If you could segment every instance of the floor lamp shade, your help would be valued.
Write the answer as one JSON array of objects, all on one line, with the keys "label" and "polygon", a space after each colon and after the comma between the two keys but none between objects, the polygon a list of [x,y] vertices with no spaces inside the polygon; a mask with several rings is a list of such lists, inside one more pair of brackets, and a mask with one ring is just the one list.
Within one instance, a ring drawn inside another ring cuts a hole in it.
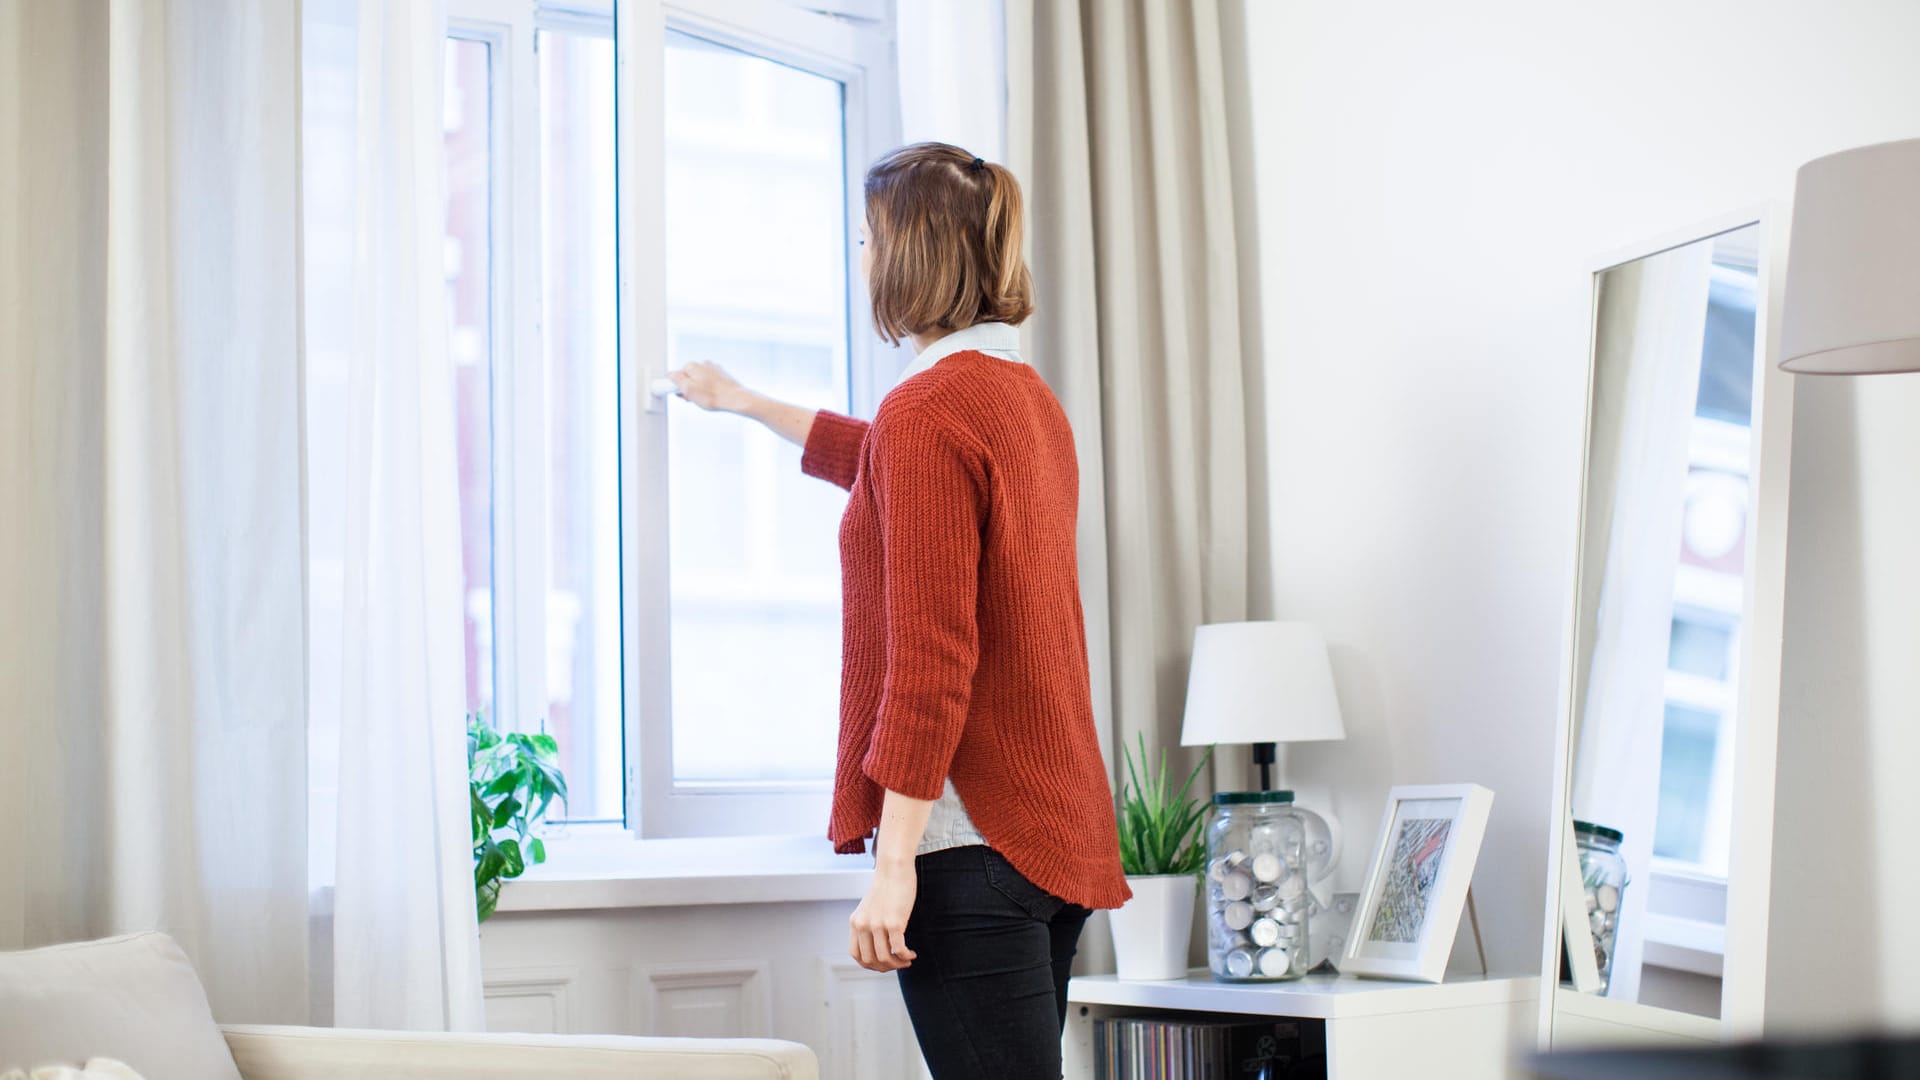
[{"label": "floor lamp shade", "polygon": [[1851,149],[1807,162],[1797,174],[1781,331],[1780,366],[1787,371],[1818,374],[1864,374],[1920,371],[1920,138]]},{"label": "floor lamp shade", "polygon": [[1184,745],[1273,743],[1341,739],[1345,736],[1324,636],[1313,624],[1288,622],[1245,622],[1202,625],[1196,632],[1181,741]]}]

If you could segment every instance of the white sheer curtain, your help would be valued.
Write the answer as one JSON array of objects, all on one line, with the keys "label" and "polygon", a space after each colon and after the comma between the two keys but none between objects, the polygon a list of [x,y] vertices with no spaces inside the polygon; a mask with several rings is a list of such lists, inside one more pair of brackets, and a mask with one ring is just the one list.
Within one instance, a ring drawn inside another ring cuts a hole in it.
[{"label": "white sheer curtain", "polygon": [[[160,927],[183,940],[223,1021],[301,1021],[314,1011],[344,1023],[424,1029],[482,1025],[465,805],[457,522],[441,257],[440,68],[444,17],[436,4],[333,0],[0,1],[0,530],[0,863],[0,948]],[[322,1000],[309,1002],[309,885],[334,900],[320,963]],[[309,846],[309,746],[322,811]],[[302,413],[301,310],[304,299],[311,374]],[[302,537],[303,419],[312,531]],[[301,575],[312,547],[311,624]]]},{"label": "white sheer curtain", "polygon": [[1657,807],[1668,646],[1680,549],[1691,433],[1699,383],[1713,245],[1704,241],[1610,270],[1602,277],[1596,325],[1594,411],[1590,444],[1580,634],[1592,646],[1580,693],[1572,805],[1574,816],[1618,829],[1626,835],[1621,849],[1636,887],[1626,889],[1608,996],[1636,1000]]},{"label": "white sheer curtain", "polygon": [[1003,0],[899,0],[896,11],[896,49],[903,144],[937,140],[959,146],[991,160],[1005,162],[1007,89],[1004,11]]},{"label": "white sheer curtain", "polygon": [[172,932],[193,958],[222,1021],[301,1021],[307,1017],[304,676],[297,270],[297,8],[294,0],[126,0],[0,3],[0,698],[0,949],[152,928]]},{"label": "white sheer curtain", "polygon": [[332,911],[320,921],[332,967],[320,979],[334,1022],[342,1026],[459,1030],[483,1028],[465,783],[463,650],[452,375],[448,358],[443,252],[444,207],[440,109],[445,16],[441,3],[307,0],[304,6],[306,288],[311,584],[314,876]]}]

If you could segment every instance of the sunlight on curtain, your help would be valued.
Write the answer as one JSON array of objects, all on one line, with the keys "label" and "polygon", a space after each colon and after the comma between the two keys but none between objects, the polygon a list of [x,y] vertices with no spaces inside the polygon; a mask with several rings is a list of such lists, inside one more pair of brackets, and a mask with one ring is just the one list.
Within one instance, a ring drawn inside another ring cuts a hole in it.
[{"label": "sunlight on curtain", "polygon": [[466,694],[453,379],[448,351],[441,86],[445,16],[439,3],[387,5],[367,0],[308,0],[303,7],[307,358],[313,851],[309,870],[321,905],[316,953],[332,960],[318,993],[339,1026],[468,1031],[483,1027],[465,783],[464,721]]}]

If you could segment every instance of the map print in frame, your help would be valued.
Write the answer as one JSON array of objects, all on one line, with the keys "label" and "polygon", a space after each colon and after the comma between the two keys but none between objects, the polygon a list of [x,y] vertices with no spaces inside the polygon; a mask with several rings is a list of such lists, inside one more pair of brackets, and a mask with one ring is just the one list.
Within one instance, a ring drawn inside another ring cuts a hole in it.
[{"label": "map print in frame", "polygon": [[1400,821],[1386,877],[1369,931],[1369,940],[1396,943],[1418,943],[1443,861],[1452,820],[1448,818],[1413,818]]}]

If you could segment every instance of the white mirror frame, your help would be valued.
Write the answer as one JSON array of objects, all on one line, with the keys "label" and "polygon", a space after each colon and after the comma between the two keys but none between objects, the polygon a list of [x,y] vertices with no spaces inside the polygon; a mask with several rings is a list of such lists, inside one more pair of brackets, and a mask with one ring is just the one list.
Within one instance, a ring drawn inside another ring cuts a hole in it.
[{"label": "white mirror frame", "polygon": [[[1785,277],[1790,217],[1787,205],[1772,203],[1727,215],[1591,261],[1585,283],[1589,321],[1578,493],[1574,516],[1575,557],[1565,605],[1561,676],[1548,863],[1539,1022],[1539,1047],[1552,1049],[1561,949],[1561,864],[1571,792],[1581,559],[1593,403],[1598,276],[1607,269],[1751,225],[1758,225],[1760,310],[1757,314],[1753,411],[1755,432],[1751,477],[1742,675],[1736,694],[1739,725],[1735,748],[1722,993],[1718,1037],[1727,1042],[1759,1036],[1764,1018],[1770,894],[1794,377],[1778,368],[1777,345]],[[1623,1037],[1668,1034],[1692,1040],[1712,1021],[1622,1001],[1616,1020]],[[1661,1013],[1678,1019],[1670,1026],[1661,1023]]]}]

